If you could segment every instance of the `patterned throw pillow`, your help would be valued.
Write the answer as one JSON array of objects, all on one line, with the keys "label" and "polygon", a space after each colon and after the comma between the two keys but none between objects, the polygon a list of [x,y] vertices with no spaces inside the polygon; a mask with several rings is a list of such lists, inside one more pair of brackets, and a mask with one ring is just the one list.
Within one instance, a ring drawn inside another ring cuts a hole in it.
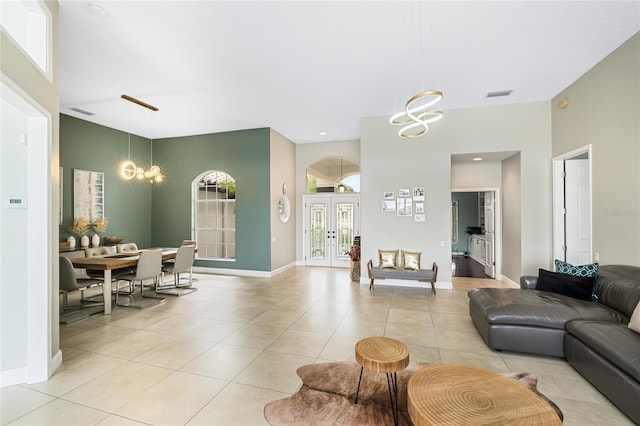
[{"label": "patterned throw pillow", "polygon": [[397,263],[398,254],[399,250],[388,251],[379,249],[379,268],[388,268],[397,269],[398,266]]},{"label": "patterned throw pillow", "polygon": [[420,262],[421,252],[410,252],[402,250],[402,268],[412,270],[420,270]]},{"label": "patterned throw pillow", "polygon": [[591,277],[596,278],[598,273],[599,267],[598,263],[574,266],[569,263],[556,259],[555,262],[555,267],[556,271],[562,273],[582,277]]}]

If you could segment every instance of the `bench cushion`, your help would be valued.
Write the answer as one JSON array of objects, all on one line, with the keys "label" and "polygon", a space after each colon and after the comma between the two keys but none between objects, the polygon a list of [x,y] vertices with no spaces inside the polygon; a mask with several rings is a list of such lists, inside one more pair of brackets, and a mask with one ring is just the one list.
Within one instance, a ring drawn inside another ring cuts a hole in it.
[{"label": "bench cushion", "polygon": [[381,279],[395,279],[431,281],[433,278],[434,274],[432,270],[418,270],[398,269],[394,269],[371,267],[371,274],[372,278]]}]

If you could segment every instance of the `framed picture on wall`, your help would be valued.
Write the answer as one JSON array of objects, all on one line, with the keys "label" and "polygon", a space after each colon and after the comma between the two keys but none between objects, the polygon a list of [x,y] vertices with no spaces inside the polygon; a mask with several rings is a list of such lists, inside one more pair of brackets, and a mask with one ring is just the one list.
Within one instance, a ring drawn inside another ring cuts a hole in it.
[{"label": "framed picture on wall", "polygon": [[74,195],[74,219],[81,218],[87,219],[89,223],[93,223],[98,219],[104,217],[104,173],[100,172],[74,169],[73,191]]},{"label": "framed picture on wall", "polygon": [[393,200],[394,198],[394,192],[384,192],[384,197],[383,195],[384,200]]},{"label": "framed picture on wall", "polygon": [[412,209],[412,200],[409,198],[399,198],[397,201],[397,216],[410,216],[413,214]]},{"label": "framed picture on wall", "polygon": [[416,215],[419,214],[424,214],[425,211],[424,204],[423,202],[417,202],[419,203],[415,203],[415,211]]},{"label": "framed picture on wall", "polygon": [[398,193],[398,197],[410,197],[410,190],[407,188],[401,188],[403,189],[399,189]]},{"label": "framed picture on wall", "polygon": [[386,212],[392,211],[396,211],[396,201],[394,200],[384,200],[382,203],[382,210]]},{"label": "framed picture on wall", "polygon": [[415,222],[425,222],[425,218],[426,219],[424,214],[416,214],[414,217]]},{"label": "framed picture on wall", "polygon": [[413,188],[413,197],[414,201],[424,201],[425,197],[425,188],[423,187],[417,187]]}]

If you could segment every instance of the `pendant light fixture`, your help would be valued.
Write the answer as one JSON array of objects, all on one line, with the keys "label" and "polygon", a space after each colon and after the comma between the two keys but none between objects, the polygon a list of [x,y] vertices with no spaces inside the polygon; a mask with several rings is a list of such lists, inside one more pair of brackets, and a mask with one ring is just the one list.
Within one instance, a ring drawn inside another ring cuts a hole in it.
[{"label": "pendant light fixture", "polygon": [[[147,180],[151,183],[160,183],[164,180],[164,176],[159,166],[153,164],[153,138],[150,139],[151,151],[151,162],[148,170],[138,166],[131,160],[130,153],[130,131],[128,137],[128,159],[120,164],[120,174],[123,179],[128,180],[135,178],[139,180]],[[122,94],[121,98],[146,108],[156,113],[159,109],[154,106],[125,94]],[[151,116],[151,132],[152,134],[153,126],[153,116]]]},{"label": "pendant light fixture", "polygon": [[343,193],[345,192],[345,186],[343,182],[343,168],[342,157],[340,160],[340,182],[338,186],[338,192]]},{"label": "pendant light fixture", "polygon": [[[393,125],[402,126],[398,133],[401,138],[417,138],[427,133],[429,129],[429,124],[433,123],[441,119],[443,115],[443,111],[439,108],[434,108],[443,98],[443,93],[438,90],[425,90],[409,98],[405,104],[404,109],[390,117],[389,122]],[[422,42],[423,38],[422,31],[422,11],[420,6],[418,11],[419,17],[419,50],[420,59],[419,74],[423,75],[423,49]],[[411,21],[408,26],[411,27]]]}]

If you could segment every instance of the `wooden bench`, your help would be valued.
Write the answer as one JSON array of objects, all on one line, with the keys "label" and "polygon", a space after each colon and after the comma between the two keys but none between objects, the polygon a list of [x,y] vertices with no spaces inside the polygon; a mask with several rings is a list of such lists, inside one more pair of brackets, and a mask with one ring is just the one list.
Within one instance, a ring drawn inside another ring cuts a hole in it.
[{"label": "wooden bench", "polygon": [[418,270],[383,268],[373,267],[372,260],[369,260],[367,264],[367,269],[370,282],[369,290],[373,288],[375,279],[383,280],[387,278],[389,279],[410,280],[415,280],[421,282],[427,282],[431,283],[432,292],[436,295],[435,283],[437,280],[438,265],[434,262],[431,270],[422,269]]}]

